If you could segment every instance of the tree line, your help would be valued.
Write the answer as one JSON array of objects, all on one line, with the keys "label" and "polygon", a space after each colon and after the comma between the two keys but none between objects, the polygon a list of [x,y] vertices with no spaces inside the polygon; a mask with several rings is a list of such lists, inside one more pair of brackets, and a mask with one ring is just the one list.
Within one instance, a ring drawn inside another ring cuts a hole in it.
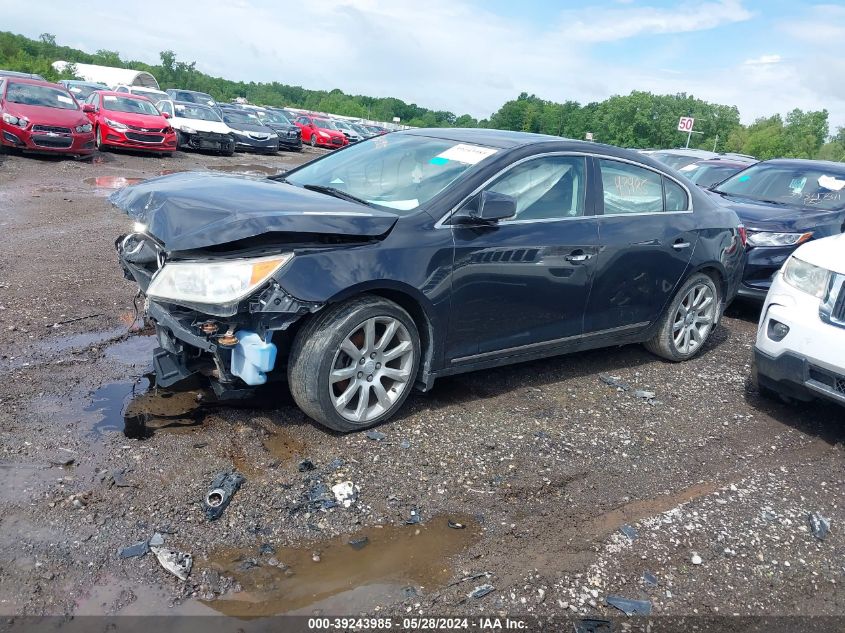
[{"label": "tree line", "polygon": [[73,67],[62,74],[54,70],[51,63],[58,60],[144,70],[154,75],[163,88],[181,88],[205,92],[224,103],[241,96],[256,104],[294,107],[382,121],[399,117],[404,124],[416,127],[484,127],[541,133],[580,139],[591,132],[595,141],[631,148],[667,148],[684,146],[687,136],[676,128],[680,116],[694,116],[696,133],[690,140],[690,147],[748,154],[764,159],[779,157],[814,158],[845,161],[845,128],[840,128],[831,136],[827,110],[809,111],[794,109],[784,117],[778,114],[743,125],[737,107],[706,102],[687,94],[661,95],[637,91],[582,105],[576,101],[554,102],[524,93],[504,104],[487,119],[478,120],[468,114],[458,116],[449,111],[433,110],[395,98],[347,94],[340,90],[311,90],[278,82],[263,83],[236,81],[211,76],[197,70],[195,62],[181,62],[173,51],[161,51],[158,65],[122,59],[117,51],[99,50],[93,54],[58,44],[54,35],[45,32],[36,40],[8,32],[0,32],[0,68],[38,73],[51,80],[73,77]]}]

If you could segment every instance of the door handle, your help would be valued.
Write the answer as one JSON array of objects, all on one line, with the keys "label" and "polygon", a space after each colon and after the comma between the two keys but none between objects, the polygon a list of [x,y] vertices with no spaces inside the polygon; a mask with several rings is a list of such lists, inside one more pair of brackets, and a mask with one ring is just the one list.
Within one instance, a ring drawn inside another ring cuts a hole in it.
[{"label": "door handle", "polygon": [[691,246],[690,242],[687,242],[679,240],[672,245],[672,248],[676,250],[680,250],[688,248]]},{"label": "door handle", "polygon": [[564,257],[565,260],[571,263],[582,263],[590,259],[591,255],[584,253],[574,253]]}]

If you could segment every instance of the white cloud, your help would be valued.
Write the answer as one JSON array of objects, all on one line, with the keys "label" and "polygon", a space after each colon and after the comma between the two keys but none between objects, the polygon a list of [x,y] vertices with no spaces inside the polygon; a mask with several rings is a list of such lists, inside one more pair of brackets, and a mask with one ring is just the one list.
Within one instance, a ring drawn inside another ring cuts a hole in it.
[{"label": "white cloud", "polygon": [[756,65],[777,64],[782,61],[782,56],[775,54],[769,55],[763,55],[756,58],[747,59],[742,63],[745,65]]}]

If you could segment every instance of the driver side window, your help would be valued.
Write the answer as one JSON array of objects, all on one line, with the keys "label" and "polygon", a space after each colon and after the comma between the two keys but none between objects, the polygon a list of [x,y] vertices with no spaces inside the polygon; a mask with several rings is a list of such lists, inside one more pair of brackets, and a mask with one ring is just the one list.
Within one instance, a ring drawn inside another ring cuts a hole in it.
[{"label": "driver side window", "polygon": [[486,190],[511,196],[516,199],[517,213],[507,221],[559,219],[583,216],[585,204],[585,158],[572,156],[548,156],[534,159],[518,165],[507,172]]}]

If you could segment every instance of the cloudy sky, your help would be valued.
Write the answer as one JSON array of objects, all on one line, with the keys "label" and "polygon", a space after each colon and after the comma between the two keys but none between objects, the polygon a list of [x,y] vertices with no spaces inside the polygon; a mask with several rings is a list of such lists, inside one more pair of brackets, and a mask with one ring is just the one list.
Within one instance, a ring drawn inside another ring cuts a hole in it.
[{"label": "cloudy sky", "polygon": [[663,93],[686,92],[706,100],[738,106],[744,122],[793,108],[830,110],[831,129],[845,125],[845,5],[796,0],[596,0],[592,1],[490,0],[427,0],[413,3],[396,0],[206,0],[201,3],[150,0],[113,3],[0,0],[1,28],[34,37],[45,31],[55,34],[60,43],[90,51],[102,48],[119,51],[123,57],[156,64],[160,50],[170,49],[205,72],[233,79],[281,82],[318,89],[340,88],[349,93],[396,97],[428,107],[485,117],[522,91],[552,100],[593,101],[639,89]]}]

